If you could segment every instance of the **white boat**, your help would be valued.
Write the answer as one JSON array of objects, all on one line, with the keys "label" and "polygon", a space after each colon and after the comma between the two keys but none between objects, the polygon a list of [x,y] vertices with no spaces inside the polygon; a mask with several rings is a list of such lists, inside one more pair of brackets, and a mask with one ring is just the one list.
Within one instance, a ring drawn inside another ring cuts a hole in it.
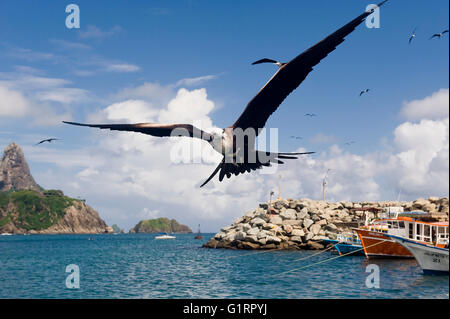
[{"label": "white boat", "polygon": [[409,250],[413,255],[422,269],[425,274],[449,275],[449,257],[448,238],[444,249],[435,245],[428,244],[422,243],[405,238],[393,235],[386,234],[386,236],[390,237],[396,242]]},{"label": "white boat", "polygon": [[10,236],[14,234],[8,233],[1,233],[2,236]]},{"label": "white boat", "polygon": [[162,239],[173,239],[177,238],[174,236],[172,236],[166,233],[163,234],[155,237],[155,239],[159,240]]}]

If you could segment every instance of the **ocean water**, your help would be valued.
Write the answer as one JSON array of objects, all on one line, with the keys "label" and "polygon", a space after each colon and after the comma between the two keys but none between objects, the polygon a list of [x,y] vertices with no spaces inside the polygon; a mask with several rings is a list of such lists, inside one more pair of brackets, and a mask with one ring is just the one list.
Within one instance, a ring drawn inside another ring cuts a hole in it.
[{"label": "ocean water", "polygon": [[[265,252],[206,249],[200,246],[214,234],[203,234],[205,240],[193,240],[194,234],[180,235],[174,240],[154,240],[155,234],[121,234],[117,235],[60,235],[0,236],[0,298],[290,298],[449,298],[449,276],[424,276],[414,260],[400,260],[386,259],[368,260],[361,256],[339,258],[296,271],[296,269],[337,256],[328,252],[306,259],[295,261],[314,255],[317,251],[277,251]],[[66,266],[74,264],[79,267],[79,289],[66,288]],[[379,271],[379,288],[367,288],[366,283],[367,277],[374,273],[365,271],[370,264],[377,264]]]}]

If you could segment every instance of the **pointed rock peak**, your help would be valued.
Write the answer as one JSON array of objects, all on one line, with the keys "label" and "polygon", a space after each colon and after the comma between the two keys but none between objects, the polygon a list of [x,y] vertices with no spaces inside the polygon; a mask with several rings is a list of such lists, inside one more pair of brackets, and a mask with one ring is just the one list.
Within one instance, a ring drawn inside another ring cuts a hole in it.
[{"label": "pointed rock peak", "polygon": [[41,191],[40,186],[35,181],[31,175],[30,170],[21,147],[17,144],[13,142],[5,148],[4,154],[0,163],[0,191],[2,191],[32,189],[32,190]]}]

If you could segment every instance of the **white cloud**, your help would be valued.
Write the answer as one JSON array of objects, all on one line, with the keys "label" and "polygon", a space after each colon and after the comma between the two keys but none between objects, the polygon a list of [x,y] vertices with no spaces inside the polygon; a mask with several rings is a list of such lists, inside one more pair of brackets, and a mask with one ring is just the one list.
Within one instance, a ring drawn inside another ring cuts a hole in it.
[{"label": "white cloud", "polygon": [[449,90],[447,87],[446,89],[442,89],[423,99],[419,100],[414,100],[409,102],[405,102],[403,108],[401,112],[404,117],[409,120],[432,119],[441,119],[449,116]]},{"label": "white cloud", "polygon": [[121,31],[122,29],[121,27],[117,25],[113,27],[109,30],[103,30],[96,26],[92,25],[87,25],[86,30],[82,29],[81,29],[79,33],[79,37],[83,39],[93,39],[91,38],[100,39],[108,37],[109,37]]},{"label": "white cloud", "polygon": [[108,71],[114,72],[127,73],[136,72],[140,70],[140,67],[137,66],[132,64],[124,63],[112,63],[114,64],[109,64],[104,68]]},{"label": "white cloud", "polygon": [[21,92],[12,90],[8,88],[0,83],[0,117],[20,117],[24,116],[28,114],[30,110],[30,103],[28,100]]},{"label": "white cloud", "polygon": [[203,84],[203,83],[217,78],[217,76],[215,75],[205,75],[207,76],[203,76],[192,78],[188,78],[182,79],[177,82],[176,86],[188,86],[186,87],[197,86]]}]

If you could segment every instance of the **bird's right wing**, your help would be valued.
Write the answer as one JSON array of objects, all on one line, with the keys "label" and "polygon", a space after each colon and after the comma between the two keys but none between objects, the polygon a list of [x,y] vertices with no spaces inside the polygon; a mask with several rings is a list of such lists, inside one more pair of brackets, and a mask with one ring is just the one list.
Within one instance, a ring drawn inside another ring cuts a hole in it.
[{"label": "bird's right wing", "polygon": [[[344,41],[346,36],[353,32],[373,11],[366,11],[350,22],[318,43],[302,53],[288,63],[281,67],[278,71],[266,84],[248,104],[246,108],[237,120],[231,127],[244,129],[252,128],[257,132],[264,127],[266,122],[271,115],[276,110],[289,94],[291,94],[303,81],[318,63],[334,50]],[[382,5],[388,0],[384,0],[378,6]]]},{"label": "bird's right wing", "polygon": [[84,124],[80,123],[63,121],[63,123],[80,126],[90,127],[103,129],[107,129],[119,131],[126,131],[137,132],[153,136],[160,137],[169,137],[186,136],[194,138],[197,138],[209,141],[212,136],[208,133],[201,130],[189,124],[164,124],[148,123],[126,124]]}]

